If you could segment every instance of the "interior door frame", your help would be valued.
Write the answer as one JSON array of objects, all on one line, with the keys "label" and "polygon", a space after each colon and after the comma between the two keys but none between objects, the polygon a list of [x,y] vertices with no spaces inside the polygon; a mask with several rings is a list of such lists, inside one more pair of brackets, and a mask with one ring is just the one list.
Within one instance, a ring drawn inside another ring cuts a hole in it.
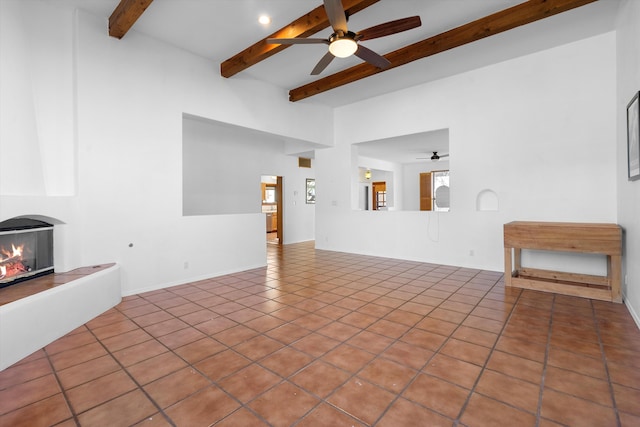
[{"label": "interior door frame", "polygon": [[281,245],[283,244],[283,235],[284,237],[283,228],[283,218],[284,214],[283,209],[284,204],[283,201],[283,176],[277,176],[276,187],[276,195],[277,217],[277,232],[278,244]]},{"label": "interior door frame", "polygon": [[381,188],[383,190],[382,191],[386,192],[386,181],[377,181],[372,183],[372,210],[379,210],[378,203],[379,202],[378,197],[378,193]]}]

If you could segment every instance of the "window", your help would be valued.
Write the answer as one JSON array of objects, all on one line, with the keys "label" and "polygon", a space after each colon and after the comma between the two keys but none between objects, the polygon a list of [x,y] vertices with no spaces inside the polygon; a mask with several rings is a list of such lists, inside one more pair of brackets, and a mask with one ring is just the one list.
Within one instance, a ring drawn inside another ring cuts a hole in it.
[{"label": "window", "polygon": [[378,209],[386,207],[386,191],[379,191],[376,193],[377,205],[377,209]]},{"label": "window", "polygon": [[262,199],[263,204],[272,204],[276,203],[276,185],[274,184],[268,184],[262,183],[263,197],[263,201]]},{"label": "window", "polygon": [[449,179],[449,171],[446,170],[420,173],[420,210],[429,211],[443,211],[448,212],[450,208]]},{"label": "window", "polygon": [[450,207],[450,198],[449,175],[449,170],[444,171],[436,171],[432,172],[434,195],[434,199],[433,211],[449,211]]}]

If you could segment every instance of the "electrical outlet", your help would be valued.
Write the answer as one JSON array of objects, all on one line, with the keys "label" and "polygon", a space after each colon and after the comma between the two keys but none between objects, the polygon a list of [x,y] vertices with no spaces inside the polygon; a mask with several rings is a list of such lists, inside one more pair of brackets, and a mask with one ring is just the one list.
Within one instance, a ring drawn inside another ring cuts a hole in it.
[{"label": "electrical outlet", "polygon": [[471,249],[469,251],[469,256],[474,256],[474,251],[475,250]]},{"label": "electrical outlet", "polygon": [[188,269],[189,267],[189,263],[190,262],[186,261],[184,263],[184,269]]}]

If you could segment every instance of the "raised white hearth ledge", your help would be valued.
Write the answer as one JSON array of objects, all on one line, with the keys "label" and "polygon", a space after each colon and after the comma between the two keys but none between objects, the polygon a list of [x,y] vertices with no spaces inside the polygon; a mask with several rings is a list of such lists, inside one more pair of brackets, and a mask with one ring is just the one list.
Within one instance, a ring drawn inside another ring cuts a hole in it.
[{"label": "raised white hearth ledge", "polygon": [[0,306],[0,370],[4,369],[77,328],[118,304],[121,300],[121,290],[120,267],[116,264],[105,269],[4,305]]}]

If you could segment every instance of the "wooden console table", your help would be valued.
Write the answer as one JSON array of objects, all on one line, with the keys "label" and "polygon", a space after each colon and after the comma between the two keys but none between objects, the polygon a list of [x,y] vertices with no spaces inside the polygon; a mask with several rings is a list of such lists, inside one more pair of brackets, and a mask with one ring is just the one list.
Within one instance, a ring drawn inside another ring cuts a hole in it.
[{"label": "wooden console table", "polygon": [[[615,302],[621,302],[621,286],[622,228],[616,224],[578,223],[543,222],[518,222],[504,224],[505,286],[516,287]],[[521,268],[521,249],[527,249],[602,254],[607,256],[607,277],[528,268]]]}]

